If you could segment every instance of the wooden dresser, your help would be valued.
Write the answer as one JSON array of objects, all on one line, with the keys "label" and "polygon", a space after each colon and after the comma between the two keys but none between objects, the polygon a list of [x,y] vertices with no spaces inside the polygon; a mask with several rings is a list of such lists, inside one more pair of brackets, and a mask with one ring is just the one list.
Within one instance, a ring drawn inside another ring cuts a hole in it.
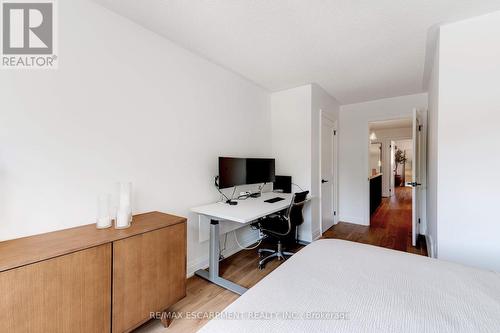
[{"label": "wooden dresser", "polygon": [[151,312],[163,312],[186,295],[186,218],[156,212],[135,215],[132,225],[129,229],[116,230],[112,228],[101,230],[96,229],[94,224],[23,238],[0,242],[0,332],[73,332],[128,332],[149,320]]}]

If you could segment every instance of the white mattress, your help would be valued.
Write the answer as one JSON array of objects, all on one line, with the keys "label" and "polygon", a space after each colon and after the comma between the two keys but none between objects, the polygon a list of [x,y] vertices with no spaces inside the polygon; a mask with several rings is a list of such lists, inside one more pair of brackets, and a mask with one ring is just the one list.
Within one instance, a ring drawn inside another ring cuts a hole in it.
[{"label": "white mattress", "polygon": [[[270,274],[225,309],[219,318],[213,319],[199,331],[204,333],[243,332],[407,332],[500,332],[500,274],[476,269],[425,257],[368,245],[333,239],[317,241],[307,246]],[[326,312],[327,319],[306,319],[312,316],[322,316],[317,312]],[[250,319],[240,319],[248,315]]]}]

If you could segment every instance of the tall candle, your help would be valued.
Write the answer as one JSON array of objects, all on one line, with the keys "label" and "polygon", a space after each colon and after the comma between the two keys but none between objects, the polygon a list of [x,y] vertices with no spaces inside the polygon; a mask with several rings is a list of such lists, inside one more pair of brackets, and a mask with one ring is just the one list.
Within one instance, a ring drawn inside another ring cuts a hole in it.
[{"label": "tall candle", "polygon": [[115,228],[120,229],[128,228],[130,225],[131,219],[131,215],[130,208],[128,207],[123,207],[119,209],[118,208],[115,224]]},{"label": "tall candle", "polygon": [[115,224],[115,228],[122,229],[120,228],[125,228],[129,227],[132,220],[132,209],[131,200],[132,184],[129,182],[123,182],[119,184],[119,200],[116,219]]},{"label": "tall candle", "polygon": [[102,229],[110,227],[112,225],[112,221],[110,209],[110,195],[108,194],[104,194],[99,196],[98,201],[98,214],[96,224],[97,229]]}]

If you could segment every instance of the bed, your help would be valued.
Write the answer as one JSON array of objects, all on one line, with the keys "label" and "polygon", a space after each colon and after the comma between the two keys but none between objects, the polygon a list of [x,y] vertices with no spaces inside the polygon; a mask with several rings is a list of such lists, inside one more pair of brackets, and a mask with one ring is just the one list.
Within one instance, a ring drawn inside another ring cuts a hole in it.
[{"label": "bed", "polygon": [[371,332],[500,332],[500,274],[416,255],[348,241],[329,239],[314,242],[301,250],[230,305],[214,319],[208,322],[199,332],[206,333],[237,332]]}]

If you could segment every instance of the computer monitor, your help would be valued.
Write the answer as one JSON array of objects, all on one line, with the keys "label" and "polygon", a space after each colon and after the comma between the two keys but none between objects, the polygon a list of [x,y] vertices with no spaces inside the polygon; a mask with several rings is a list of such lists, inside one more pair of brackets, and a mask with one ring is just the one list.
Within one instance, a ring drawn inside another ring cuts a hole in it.
[{"label": "computer monitor", "polygon": [[275,159],[255,158],[247,158],[247,176],[246,183],[248,184],[267,183],[274,182],[275,178]]},{"label": "computer monitor", "polygon": [[275,159],[250,158],[219,157],[219,188],[226,188],[240,185],[262,183],[274,182],[275,178]]},{"label": "computer monitor", "polygon": [[292,178],[293,177],[289,176],[275,175],[275,180],[273,184],[273,190],[278,191],[276,190],[280,190],[284,193],[291,193],[292,191]]},{"label": "computer monitor", "polygon": [[226,188],[246,184],[246,159],[242,158],[223,157],[219,157],[219,188]]}]

